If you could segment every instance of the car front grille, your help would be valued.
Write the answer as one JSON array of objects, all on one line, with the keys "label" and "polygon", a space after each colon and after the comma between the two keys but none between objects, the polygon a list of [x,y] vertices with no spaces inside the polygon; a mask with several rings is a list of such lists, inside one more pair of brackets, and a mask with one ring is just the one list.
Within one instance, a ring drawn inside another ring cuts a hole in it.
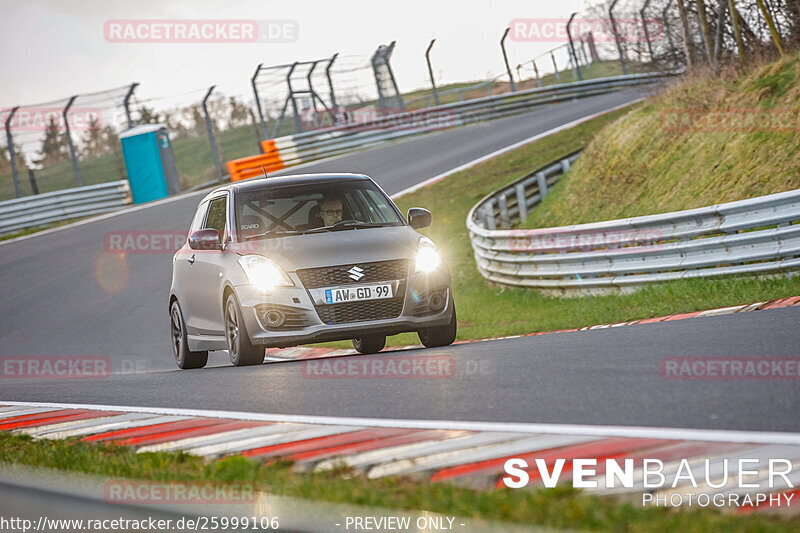
[{"label": "car front grille", "polygon": [[[408,259],[362,263],[353,263],[336,266],[297,270],[297,274],[306,289],[352,284],[360,284],[393,280],[406,280],[408,273]],[[362,269],[363,276],[356,280],[351,278],[348,271],[356,266]]]},{"label": "car front grille", "polygon": [[337,324],[376,320],[396,318],[402,311],[404,298],[396,298],[344,303],[318,306],[316,308],[322,322],[326,324]]}]

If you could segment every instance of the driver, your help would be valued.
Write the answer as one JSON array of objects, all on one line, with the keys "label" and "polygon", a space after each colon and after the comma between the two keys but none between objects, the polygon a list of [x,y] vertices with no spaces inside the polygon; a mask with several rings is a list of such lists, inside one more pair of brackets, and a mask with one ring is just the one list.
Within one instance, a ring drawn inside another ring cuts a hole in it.
[{"label": "driver", "polygon": [[342,220],[343,213],[342,202],[338,199],[329,197],[324,199],[319,203],[320,209],[320,214],[323,220],[324,226],[330,226]]}]

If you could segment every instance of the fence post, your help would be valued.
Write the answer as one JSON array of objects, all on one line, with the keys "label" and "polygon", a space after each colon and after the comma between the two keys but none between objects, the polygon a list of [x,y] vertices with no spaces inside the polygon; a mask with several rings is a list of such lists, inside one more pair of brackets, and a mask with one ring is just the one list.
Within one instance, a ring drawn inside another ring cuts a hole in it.
[{"label": "fence post", "polygon": [[542,85],[541,80],[538,69],[534,58],[534,60],[532,60],[532,63],[535,74],[537,82],[537,87],[541,87]]},{"label": "fence post", "polygon": [[263,64],[259,64],[256,69],[251,79],[251,84],[253,89],[259,120],[262,136],[262,140],[268,139],[267,131],[260,100],[256,84],[256,80]]},{"label": "fence post", "polygon": [[439,98],[430,59],[430,52],[436,40],[437,39],[432,39],[427,49],[425,54],[430,78],[434,97],[435,105],[438,106],[440,102],[439,103]]},{"label": "fence post", "polygon": [[608,11],[614,37],[619,56],[619,60],[621,65],[622,73],[624,75],[628,74],[627,73],[623,50],[620,40],[615,20],[613,14],[613,10],[618,0],[613,0],[610,6]]},{"label": "fence post", "polygon": [[207,102],[215,87],[213,84],[208,90],[202,102],[202,105],[205,116],[205,121],[208,134],[211,145],[212,153],[219,181],[222,181],[223,175],[218,149],[213,131],[213,126],[207,106]]},{"label": "fence post", "polygon": [[16,157],[10,123],[19,108],[17,105],[16,107],[12,108],[5,122],[5,128],[12,172],[12,177],[14,185],[16,197],[21,199],[22,193],[16,163]]},{"label": "fence post", "polygon": [[583,77],[580,65],[580,63],[576,54],[573,40],[570,28],[572,23],[574,19],[578,12],[571,13],[571,15],[567,23],[566,28],[571,53],[577,73],[579,81],[583,81]]},{"label": "fence post", "polygon": [[653,62],[653,51],[648,26],[648,22],[645,16],[645,12],[651,0],[645,0],[644,4],[639,13],[642,24],[650,61]]},{"label": "fence post", "polygon": [[501,47],[506,68],[510,83],[511,92],[516,92],[516,87],[510,67],[507,56],[505,45],[505,40],[510,30],[510,27],[505,29],[505,31],[500,42]]},{"label": "fence post", "polygon": [[132,129],[134,126],[130,111],[130,100],[133,95],[135,88],[139,85],[138,81],[131,84],[131,85],[124,99],[123,104],[126,116],[128,127],[128,129]]},{"label": "fence post", "polygon": [[77,156],[71,134],[68,117],[68,112],[78,95],[75,95],[70,98],[62,113],[65,125],[65,132],[75,175],[78,187],[82,187],[82,179],[79,168]]},{"label": "fence post", "polygon": [[[333,64],[338,57],[339,53],[335,53],[330,59],[326,68],[326,77],[328,82],[331,104],[332,113],[335,113],[337,108],[334,89],[332,81],[331,72],[330,72]],[[335,122],[335,117],[332,117],[334,120]]]}]

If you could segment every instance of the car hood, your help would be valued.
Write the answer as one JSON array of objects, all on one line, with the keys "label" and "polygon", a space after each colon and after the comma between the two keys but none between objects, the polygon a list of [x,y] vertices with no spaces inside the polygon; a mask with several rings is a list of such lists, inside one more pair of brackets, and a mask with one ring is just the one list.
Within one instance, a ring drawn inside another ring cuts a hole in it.
[{"label": "car hood", "polygon": [[243,255],[252,253],[262,255],[275,261],[288,271],[294,271],[299,269],[408,258],[412,259],[416,256],[420,235],[410,226],[390,226],[384,227],[342,230],[292,236],[257,239],[240,243],[232,243],[229,249]]}]

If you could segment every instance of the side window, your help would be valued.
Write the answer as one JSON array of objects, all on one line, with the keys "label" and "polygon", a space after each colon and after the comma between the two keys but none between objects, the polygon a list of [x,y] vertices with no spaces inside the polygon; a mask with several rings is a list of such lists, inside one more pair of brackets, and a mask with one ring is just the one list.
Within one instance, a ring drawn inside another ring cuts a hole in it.
[{"label": "side window", "polygon": [[202,225],[208,210],[208,201],[198,206],[196,213],[194,217],[190,226],[189,232],[190,234],[202,228]]},{"label": "side window", "polygon": [[227,217],[226,204],[227,196],[223,196],[210,200],[208,214],[204,225],[204,229],[216,229],[219,233],[221,237],[224,235]]}]

